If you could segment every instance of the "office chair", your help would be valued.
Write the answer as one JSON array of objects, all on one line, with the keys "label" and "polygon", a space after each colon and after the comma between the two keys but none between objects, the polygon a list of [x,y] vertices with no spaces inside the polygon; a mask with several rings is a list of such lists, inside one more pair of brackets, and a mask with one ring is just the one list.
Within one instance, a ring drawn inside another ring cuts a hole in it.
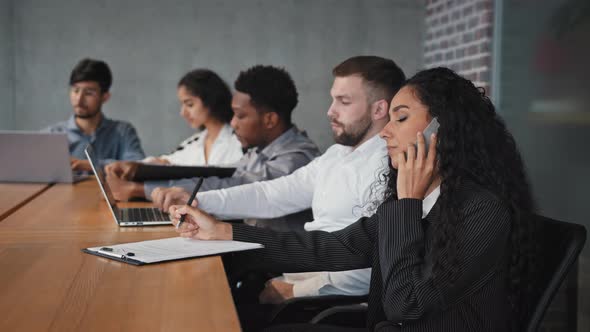
[{"label": "office chair", "polygon": [[[525,324],[527,332],[537,331],[547,309],[567,274],[574,265],[584,245],[586,238],[586,230],[584,226],[555,220],[538,215],[530,215],[524,217],[534,218],[540,227],[539,238],[540,251],[538,255],[543,263],[536,275],[537,279],[533,280],[536,292],[532,299],[533,306],[527,316],[528,320]],[[355,304],[341,305],[326,309],[311,319],[311,323],[333,324],[340,325],[357,324],[366,314],[366,306]]]},{"label": "office chair", "polygon": [[530,312],[527,316],[526,331],[530,332],[537,331],[547,309],[551,303],[560,286],[570,270],[574,265],[584,245],[586,238],[586,230],[584,226],[555,220],[545,217],[537,215],[531,215],[540,226],[540,249],[539,256],[542,262],[541,270],[536,274],[535,287],[535,292],[532,298],[533,305]]},{"label": "office chair", "polygon": [[325,310],[313,317],[309,322],[313,324],[322,324],[339,325],[351,327],[357,327],[361,328],[366,326],[367,318],[367,313],[368,307],[367,303],[359,303],[361,304],[356,304],[336,306]]},{"label": "office chair", "polygon": [[[331,295],[327,296],[318,296],[295,298],[290,299],[276,306],[270,315],[269,320],[271,324],[312,322],[315,323],[314,319],[319,316],[318,321],[324,324],[331,323],[336,323],[336,325],[344,325],[352,327],[362,327],[366,326],[366,305],[360,304],[368,301],[368,295],[358,296]],[[352,307],[349,311],[348,307]],[[320,316],[322,314],[327,317]]]}]

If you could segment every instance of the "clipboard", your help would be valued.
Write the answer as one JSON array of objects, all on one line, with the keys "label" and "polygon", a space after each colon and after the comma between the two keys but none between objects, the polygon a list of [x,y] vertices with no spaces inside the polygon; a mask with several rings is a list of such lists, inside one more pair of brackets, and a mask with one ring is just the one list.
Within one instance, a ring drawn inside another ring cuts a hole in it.
[{"label": "clipboard", "polygon": [[126,256],[122,256],[120,257],[112,255],[108,255],[104,253],[97,251],[93,251],[88,248],[84,248],[86,249],[82,249],[82,252],[110,259],[129,264],[138,266],[145,265],[146,263],[135,259],[129,258]]},{"label": "clipboard", "polygon": [[156,263],[217,255],[225,253],[265,248],[262,244],[236,241],[204,241],[176,237],[170,238],[129,243],[86,248],[81,252],[102,257],[137,266]]}]

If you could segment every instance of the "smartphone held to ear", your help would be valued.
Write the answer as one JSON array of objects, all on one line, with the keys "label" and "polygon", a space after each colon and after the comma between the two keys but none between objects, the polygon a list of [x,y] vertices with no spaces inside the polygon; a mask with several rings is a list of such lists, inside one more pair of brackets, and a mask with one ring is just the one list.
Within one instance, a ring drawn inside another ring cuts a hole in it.
[{"label": "smartphone held to ear", "polygon": [[431,141],[431,136],[433,133],[437,133],[439,126],[440,126],[438,121],[436,117],[434,117],[426,128],[424,129],[423,134],[425,141],[425,150],[427,155],[429,150],[429,149]]}]

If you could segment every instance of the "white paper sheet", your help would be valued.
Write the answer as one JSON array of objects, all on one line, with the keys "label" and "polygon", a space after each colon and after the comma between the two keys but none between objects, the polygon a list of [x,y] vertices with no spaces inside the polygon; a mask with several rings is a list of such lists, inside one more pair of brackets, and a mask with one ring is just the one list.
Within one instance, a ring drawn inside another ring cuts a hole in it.
[{"label": "white paper sheet", "polygon": [[192,257],[196,257],[212,255],[223,253],[263,248],[262,244],[233,241],[204,241],[175,237],[170,238],[114,245],[109,245],[97,247],[87,248],[87,250],[119,258],[126,258],[135,260],[146,263],[151,263]]}]

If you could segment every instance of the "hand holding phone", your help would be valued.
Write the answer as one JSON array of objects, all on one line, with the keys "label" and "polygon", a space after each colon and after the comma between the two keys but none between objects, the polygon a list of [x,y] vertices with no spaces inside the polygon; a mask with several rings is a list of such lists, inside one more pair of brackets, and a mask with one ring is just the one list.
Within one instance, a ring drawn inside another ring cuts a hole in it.
[{"label": "hand holding phone", "polygon": [[438,121],[436,117],[434,117],[426,128],[424,129],[423,134],[425,141],[425,151],[426,155],[428,153],[431,141],[431,136],[433,133],[437,133],[439,126],[440,126]]},{"label": "hand holding phone", "polygon": [[430,148],[435,148],[430,144],[436,144],[437,138],[433,141],[431,137],[433,133],[437,133],[439,126],[438,120],[434,117],[426,128],[422,132],[425,151],[419,150],[417,141],[421,139],[420,135],[416,135],[417,139],[414,149],[410,148],[406,153],[405,158],[398,155],[397,166],[397,195],[398,199],[410,198],[423,200],[430,186],[437,177],[436,161],[437,157],[436,153],[429,155]]}]

